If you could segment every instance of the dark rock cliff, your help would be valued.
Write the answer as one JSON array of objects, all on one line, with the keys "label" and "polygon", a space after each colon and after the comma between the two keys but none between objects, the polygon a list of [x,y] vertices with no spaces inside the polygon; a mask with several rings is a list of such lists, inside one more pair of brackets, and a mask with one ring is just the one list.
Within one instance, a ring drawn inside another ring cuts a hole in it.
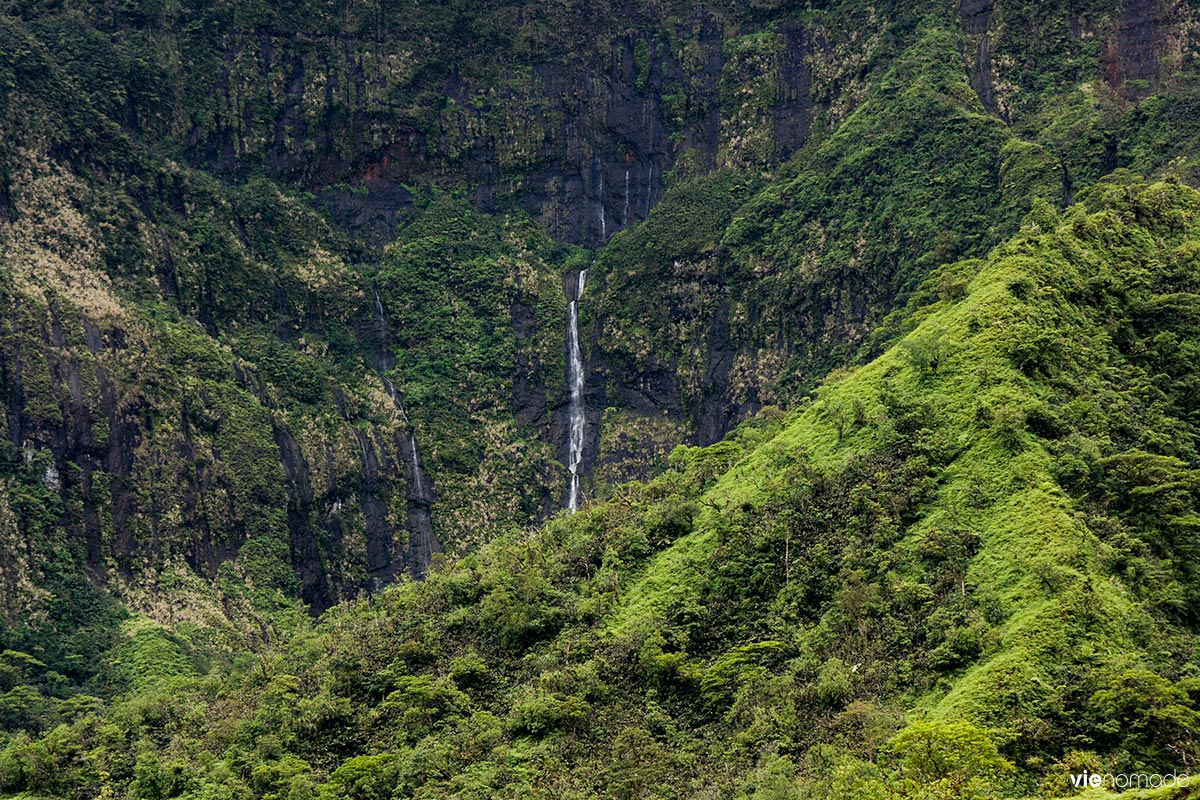
[{"label": "dark rock cliff", "polygon": [[1137,100],[1148,96],[1172,79],[1181,67],[1186,34],[1181,24],[1186,19],[1185,4],[1174,0],[1124,0],[1120,5],[1114,33],[1106,40],[1103,58],[1105,78],[1109,85],[1126,99]]},{"label": "dark rock cliff", "polygon": [[619,15],[508,8],[503,19],[483,15],[476,23],[497,35],[489,50],[486,36],[440,43],[421,60],[419,32],[381,20],[352,19],[343,27],[323,27],[295,36],[284,17],[246,29],[240,21],[197,10],[180,12],[208,20],[212,27],[193,40],[177,32],[179,49],[201,61],[201,44],[223,54],[210,70],[181,76],[189,91],[205,99],[169,124],[179,130],[187,125],[186,157],[195,165],[234,175],[264,164],[274,176],[314,192],[329,217],[375,247],[384,244],[410,213],[414,186],[466,186],[481,211],[524,209],[556,239],[592,246],[647,215],[682,156],[693,173],[717,166],[730,137],[742,133],[747,121],[762,127],[770,143],[758,157],[761,167],[787,157],[806,139],[811,119],[807,33],[791,22],[783,26],[764,62],[751,68],[769,70],[773,91],[754,119],[740,121],[736,86],[763,76],[731,74],[726,42],[758,25],[700,9],[673,15],[631,2]]},{"label": "dark rock cliff", "polygon": [[[78,535],[79,555],[92,574],[137,582],[153,579],[146,566],[180,560],[212,580],[251,543],[280,551],[293,570],[298,593],[319,612],[340,598],[393,580],[402,570],[421,575],[440,546],[429,524],[429,477],[407,475],[404,464],[416,464],[407,434],[331,420],[325,434],[302,445],[282,417],[263,405],[270,398],[243,367],[228,382],[164,393],[128,371],[139,360],[165,356],[142,332],[84,322],[71,303],[61,302],[41,310],[26,296],[9,296],[4,306],[10,324],[0,337],[0,375],[6,390],[5,425],[10,443],[30,462],[41,453],[39,481],[64,499],[63,526]],[[284,574],[278,587],[290,591],[291,579]],[[28,376],[35,377],[35,392],[26,385]]]},{"label": "dark rock cliff", "polygon": [[564,506],[567,427],[563,274],[594,270],[579,312],[586,365],[584,470],[589,493],[654,472],[676,444],[712,444],[760,408],[796,403],[824,373],[887,341],[866,338],[896,305],[945,289],[920,286],[941,263],[984,253],[1017,225],[1035,196],[1063,202],[1098,177],[1152,149],[1158,159],[1193,105],[1140,100],[1173,90],[1194,60],[1194,3],[1152,0],[1044,5],[1007,0],[961,0],[958,10],[900,2],[796,9],[791,3],[441,4],[421,11],[388,1],[338,6],[27,4],[0,20],[0,391],[4,406],[0,525],[34,532],[23,552],[0,535],[7,563],[48,563],[66,553],[95,579],[153,588],[174,570],[305,599],[316,609],[427,568],[443,548],[459,553],[493,534],[545,518]]}]

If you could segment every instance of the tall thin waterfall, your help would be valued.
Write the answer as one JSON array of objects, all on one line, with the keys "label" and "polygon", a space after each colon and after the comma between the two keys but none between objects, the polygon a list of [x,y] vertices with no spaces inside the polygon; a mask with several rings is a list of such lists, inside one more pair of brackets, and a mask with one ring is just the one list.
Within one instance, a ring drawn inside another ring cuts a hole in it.
[{"label": "tall thin waterfall", "polygon": [[407,415],[402,401],[399,397],[392,381],[388,377],[383,377],[382,379],[388,391],[389,396],[400,414],[405,426],[411,430],[411,423]]},{"label": "tall thin waterfall", "polygon": [[414,489],[416,498],[422,500],[428,500],[425,494],[421,474],[417,445],[415,435],[410,432],[409,437],[409,442],[411,451],[412,471],[414,482]]},{"label": "tall thin waterfall", "polygon": [[[411,421],[408,417],[403,403],[392,381],[384,374],[394,368],[395,364],[388,347],[388,328],[381,299],[376,284],[371,282],[380,344],[379,356],[375,365],[391,399],[408,431],[408,444],[410,452],[410,465],[407,518],[406,525],[409,535],[408,566],[414,576],[423,577],[427,572],[434,553],[442,553],[442,547],[433,530],[430,507],[434,499],[431,488],[422,472],[418,447]],[[356,432],[365,465],[368,458],[367,450],[363,440]],[[379,519],[387,518],[384,513]]]},{"label": "tall thin waterfall", "polygon": [[387,337],[387,327],[383,308],[376,284],[373,280],[371,284],[376,313],[376,322],[382,346],[386,353]]},{"label": "tall thin waterfall", "polygon": [[367,568],[374,586],[378,587],[390,581],[395,576],[395,565],[392,558],[393,529],[389,522],[387,505],[379,496],[381,481],[387,481],[380,473],[380,463],[375,455],[368,434],[352,426],[350,430],[359,448],[362,465],[362,489],[360,505],[364,521],[366,544]]},{"label": "tall thin waterfall", "polygon": [[600,243],[603,244],[606,240],[606,224],[604,206],[603,202],[604,188],[603,171],[601,166],[599,174],[598,194],[597,205],[598,218],[601,232]]},{"label": "tall thin waterfall", "polygon": [[371,471],[372,471],[366,443],[364,436],[356,429],[352,429],[352,433],[359,448],[364,472],[364,477],[369,480]]},{"label": "tall thin waterfall", "polygon": [[376,282],[372,280],[371,285],[375,311],[375,322],[377,330],[378,342],[374,365],[384,383],[393,402],[400,409],[402,416],[404,413],[403,408],[399,400],[393,383],[385,374],[395,367],[394,360],[389,349],[389,342],[388,327],[383,307]]},{"label": "tall thin waterfall", "polygon": [[581,497],[579,471],[582,462],[585,428],[584,389],[584,370],[578,328],[578,305],[586,284],[587,270],[583,269],[578,273],[574,295],[568,303],[568,377],[569,391],[568,414],[569,427],[568,450],[568,467],[570,475],[569,510],[573,512],[578,509]]},{"label": "tall thin waterfall", "polygon": [[648,216],[652,204],[653,182],[654,164],[650,163],[647,180],[646,205],[646,216]]},{"label": "tall thin waterfall", "polygon": [[627,227],[629,219],[629,203],[630,181],[630,171],[627,167],[625,174],[624,201],[622,215],[622,227]]}]

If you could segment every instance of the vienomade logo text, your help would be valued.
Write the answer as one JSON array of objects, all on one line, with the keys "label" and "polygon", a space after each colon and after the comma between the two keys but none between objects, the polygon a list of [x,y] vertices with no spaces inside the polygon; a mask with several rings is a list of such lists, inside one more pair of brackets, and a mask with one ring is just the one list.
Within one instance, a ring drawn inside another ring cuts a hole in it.
[{"label": "vienomade logo text", "polygon": [[1137,789],[1171,787],[1186,787],[1190,785],[1190,776],[1186,774],[1168,773],[1094,773],[1086,770],[1081,773],[1074,773],[1070,775],[1072,785],[1077,788],[1087,788],[1104,787],[1122,790],[1133,788]]}]

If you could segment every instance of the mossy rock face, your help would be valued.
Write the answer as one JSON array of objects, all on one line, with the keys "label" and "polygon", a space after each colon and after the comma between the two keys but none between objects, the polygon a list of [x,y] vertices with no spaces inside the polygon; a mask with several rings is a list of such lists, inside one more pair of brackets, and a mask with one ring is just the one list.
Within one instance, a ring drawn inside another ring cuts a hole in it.
[{"label": "mossy rock face", "polygon": [[[30,578],[63,569],[86,571],[96,580],[146,601],[162,576],[182,564],[210,581],[232,560],[239,583],[225,601],[276,604],[276,597],[304,598],[319,608],[371,585],[380,568],[392,573],[405,563],[403,513],[375,521],[339,516],[334,506],[362,506],[371,497],[404,496],[402,470],[368,491],[353,489],[366,467],[349,429],[352,422],[378,427],[380,441],[391,441],[401,422],[374,378],[368,378],[352,322],[365,298],[362,277],[348,269],[329,226],[301,203],[262,180],[237,190],[171,164],[142,164],[167,195],[134,201],[146,184],[133,175],[126,184],[81,177],[50,155],[50,145],[22,128],[29,149],[6,173],[13,214],[5,228],[0,300],[8,312],[2,338],[6,396],[5,432],[14,451],[4,467],[15,526],[30,533],[19,561]],[[306,451],[289,432],[331,423],[342,431]],[[13,499],[47,492],[54,496],[38,509]],[[192,599],[221,617],[221,597]],[[377,552],[372,559],[338,561],[355,549]],[[326,474],[314,487],[309,464]],[[159,621],[165,608],[150,602]]]},{"label": "mossy rock face", "polygon": [[[209,578],[251,538],[288,550],[296,580],[272,574],[264,583],[320,606],[391,579],[432,542],[460,553],[506,529],[534,524],[563,506],[566,452],[563,275],[589,266],[592,281],[580,310],[588,379],[584,472],[592,498],[624,480],[652,476],[674,443],[710,444],[765,406],[793,407],[828,370],[871,355],[924,311],[917,302],[938,264],[984,253],[1014,229],[1034,198],[1060,205],[1120,164],[1190,175],[1187,81],[1192,58],[1174,17],[1148,20],[1148,43],[1127,42],[1128,11],[1100,2],[1058,16],[1024,3],[951,11],[911,4],[648,6],[637,2],[590,10],[595,19],[552,3],[534,21],[515,8],[396,10],[171,6],[129,8],[25,7],[2,22],[0,204],[8,308],[5,435],[39,462],[44,486],[61,486],[62,520],[80,562],[106,576],[138,573],[138,561],[183,559]],[[982,59],[979,36],[988,39],[991,101],[963,57]],[[1129,84],[1163,90],[1135,109],[1121,104]],[[412,509],[414,435],[427,485]],[[598,248],[592,257],[561,239]]]}]

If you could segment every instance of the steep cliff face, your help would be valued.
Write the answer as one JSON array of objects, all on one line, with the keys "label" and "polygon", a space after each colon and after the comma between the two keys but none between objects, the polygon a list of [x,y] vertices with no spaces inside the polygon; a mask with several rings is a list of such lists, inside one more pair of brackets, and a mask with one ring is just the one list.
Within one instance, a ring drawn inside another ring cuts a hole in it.
[{"label": "steep cliff face", "polygon": [[975,53],[969,76],[980,102],[989,113],[1004,117],[1007,112],[1001,110],[995,94],[995,77],[992,59],[992,47],[989,32],[989,26],[996,0],[962,0],[959,7],[963,30],[975,43]]},{"label": "steep cliff face", "polygon": [[[48,797],[529,795],[533,785],[566,795],[848,796],[947,792],[946,778],[923,787],[897,758],[935,733],[1010,784],[957,775],[958,794],[1064,792],[1076,766],[1141,769],[1197,759],[1197,619],[1199,276],[1200,84],[1196,0],[812,0],[450,0],[18,1],[0,13],[0,791]],[[934,718],[893,736],[911,711]]]},{"label": "steep cliff face", "polygon": [[1073,84],[1101,82],[1120,100],[1133,103],[1175,85],[1177,77],[1195,67],[1197,55],[1197,9],[1194,3],[1172,0],[1133,0],[1063,3],[1054,5],[984,0],[962,0],[959,5],[961,23],[968,38],[967,55],[972,63],[972,83],[985,107],[1008,120],[1019,122],[1015,116],[1034,114],[1037,107]]},{"label": "steep cliff face", "polygon": [[[1088,3],[1052,10],[1032,3],[961,2],[957,21],[927,16],[923,30],[909,31],[903,10],[886,8],[852,34],[810,21],[801,39],[804,69],[794,74],[819,134],[766,182],[736,169],[675,188],[642,226],[619,237],[598,258],[592,316],[591,464],[600,485],[643,476],[680,440],[710,444],[764,405],[789,405],[827,371],[874,352],[903,326],[901,313],[880,330],[884,317],[908,302],[933,263],[980,256],[1013,231],[1035,197],[1069,205],[1075,192],[1122,165],[1149,172],[1180,156],[1176,167],[1195,161],[1193,127],[1182,120],[1196,100],[1179,75],[1194,72],[1197,55],[1188,43],[1195,9],[1188,5]],[[1174,92],[1138,107],[1127,103],[1154,93]],[[1116,53],[1125,77],[1114,78]],[[726,45],[727,56],[743,44]]]},{"label": "steep cliff face", "polygon": [[18,730],[0,751],[0,792],[15,797],[447,797],[708,798],[1071,797],[1078,769],[1169,775],[1200,756],[1193,730],[1200,713],[1195,684],[1200,594],[1195,531],[1200,524],[1200,314],[1200,193],[1178,183],[1114,175],[1062,213],[1040,200],[1017,234],[984,258],[941,266],[912,309],[919,321],[876,359],[829,377],[812,403],[785,415],[765,415],[714,446],[679,448],[666,472],[533,530],[515,530],[415,582],[333,610],[319,622],[269,630],[230,661],[193,675],[180,646],[191,639],[145,625],[115,653],[142,668],[131,692],[107,700],[79,695],[56,703],[56,683],[39,657],[4,651],[4,728]]},{"label": "steep cliff face", "polygon": [[[555,239],[594,246],[646,215],[681,157],[693,172],[730,160],[761,167],[785,157],[805,140],[810,120],[806,54],[810,39],[802,26],[789,22],[767,35],[756,33],[780,13],[685,3],[649,4],[634,0],[611,4],[453,3],[432,7],[389,2],[242,7],[183,4],[130,11],[106,8],[84,20],[74,10],[45,23],[57,42],[83,59],[99,37],[90,27],[118,40],[140,58],[138,91],[127,92],[117,120],[139,130],[166,134],[192,164],[234,177],[264,167],[275,177],[315,193],[330,217],[376,248],[387,242],[411,208],[413,186],[466,186],[482,211],[525,209]],[[746,34],[757,40],[750,49],[728,46]],[[96,83],[111,76],[84,74]]]},{"label": "steep cliff face", "polygon": [[[297,593],[318,609],[370,585],[389,581],[408,564],[419,569],[405,535],[403,450],[400,419],[389,413],[379,385],[352,373],[333,374],[302,346],[267,345],[257,364],[235,355],[234,349],[258,344],[249,333],[231,348],[211,340],[199,325],[170,310],[131,304],[76,247],[98,244],[69,203],[41,209],[35,224],[74,226],[74,249],[56,252],[43,249],[10,228],[1,290],[5,322],[0,349],[6,397],[5,434],[12,453],[5,475],[33,493],[51,492],[62,505],[57,521],[67,538],[28,536],[23,549],[33,574],[56,559],[74,560],[100,581],[128,583],[132,591],[151,592],[175,570],[186,569],[219,583],[227,568],[262,592]],[[314,370],[307,402],[297,402],[285,370]],[[41,511],[19,503],[13,510],[18,528],[35,529]],[[38,211],[27,205],[30,186],[21,186],[15,204],[26,221]],[[22,607],[22,598],[5,596],[13,610]]]},{"label": "steep cliff face", "polygon": [[1195,50],[1196,10],[1173,0],[1125,0],[1120,6],[1114,30],[1106,40],[1104,54],[1105,78],[1111,88],[1129,100],[1141,100],[1173,81],[1183,65],[1184,53]]},{"label": "steep cliff face", "polygon": [[[261,602],[298,595],[318,609],[410,570],[426,569],[433,538],[414,534],[404,508],[406,453],[400,418],[362,356],[372,339],[364,281],[348,268],[327,225],[298,202],[259,180],[239,189],[217,186],[208,176],[149,158],[119,132],[82,157],[67,149],[76,108],[54,105],[54,92],[34,96],[10,89],[5,105],[3,162],[8,217],[2,228],[0,370],[4,392],[4,518],[22,537],[6,541],[4,555],[35,583],[49,571],[77,569],[146,607],[181,575],[199,575],[235,598],[249,591]],[[4,600],[14,614],[37,599],[10,581]],[[70,84],[46,61],[37,72],[65,97]],[[220,606],[220,601],[194,593],[187,602]],[[26,40],[26,59],[46,56]]]},{"label": "steep cliff face", "polygon": [[[945,32],[929,32],[892,60],[837,131],[806,148],[769,183],[730,170],[676,188],[643,226],[615,241],[598,259],[592,351],[598,378],[595,405],[606,410],[597,426],[601,481],[639,474],[680,439],[708,445],[765,405],[788,406],[826,372],[846,362],[883,318],[917,286],[932,263],[985,253],[1023,215],[1029,197],[1058,193],[1059,181],[1047,177],[1037,148],[1011,156],[1014,138],[999,121],[984,115],[958,63],[957,41]],[[653,430],[651,447],[632,445]]]},{"label": "steep cliff face", "polygon": [[[1195,172],[1193,4],[1081,2],[1064,5],[965,1],[957,9],[891,2],[797,9],[778,3],[409,4],[26,5],[0,20],[0,230],[5,300],[3,378],[7,557],[24,565],[1,580],[10,596],[60,550],[98,583],[125,586],[135,603],[172,574],[253,586],[258,598],[299,596],[317,607],[426,569],[442,549],[458,553],[562,510],[568,495],[567,277],[589,269],[589,287],[577,310],[584,370],[584,497],[601,497],[618,482],[655,473],[678,443],[712,443],[765,406],[793,406],[827,371],[871,354],[911,323],[903,307],[931,291],[954,294],[956,286],[921,287],[931,268],[946,260],[983,255],[1041,198],[1060,205],[1115,167]],[[39,530],[22,551],[15,530]]]},{"label": "steep cliff face", "polygon": [[556,512],[565,502],[565,445],[565,374],[566,306],[560,277],[586,252],[555,242],[529,221],[493,217],[473,210],[468,200],[442,194],[423,206],[384,254],[375,273],[383,317],[391,335],[388,378],[393,384],[415,433],[423,463],[436,486],[436,502],[431,510],[444,546],[459,552],[513,526],[522,526]]}]

